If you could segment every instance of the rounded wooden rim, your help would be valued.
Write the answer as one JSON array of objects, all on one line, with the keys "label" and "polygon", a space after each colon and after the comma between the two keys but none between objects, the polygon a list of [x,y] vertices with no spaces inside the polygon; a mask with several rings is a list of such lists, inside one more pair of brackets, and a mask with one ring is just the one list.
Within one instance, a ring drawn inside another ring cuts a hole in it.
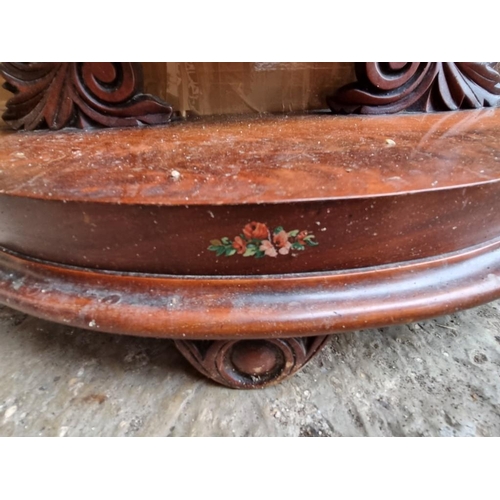
[{"label": "rounded wooden rim", "polygon": [[500,238],[486,244],[436,258],[350,271],[259,277],[182,277],[125,273],[99,272],[81,268],[73,268],[34,260],[5,251],[0,252],[0,302],[35,316],[78,327],[112,333],[183,339],[276,338],[317,335],[410,322],[449,313],[490,301],[500,296]]}]

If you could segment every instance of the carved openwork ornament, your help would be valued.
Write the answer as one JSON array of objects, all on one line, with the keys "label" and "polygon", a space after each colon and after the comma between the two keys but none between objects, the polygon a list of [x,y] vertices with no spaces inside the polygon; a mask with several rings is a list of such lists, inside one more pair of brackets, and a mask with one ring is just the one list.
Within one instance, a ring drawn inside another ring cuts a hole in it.
[{"label": "carved openwork ornament", "polygon": [[312,358],[321,349],[328,339],[328,335],[315,337],[280,339],[251,340],[207,341],[175,340],[175,344],[178,349],[191,364],[204,375],[219,383],[232,388],[243,389],[257,389],[278,383],[294,374]]},{"label": "carved openwork ornament", "polygon": [[4,87],[15,94],[7,103],[7,109],[3,116],[4,121],[15,129],[33,130],[37,128],[46,128],[57,130],[66,127],[84,128],[94,126],[117,127],[168,123],[172,114],[172,107],[153,96],[141,93],[143,88],[141,65],[137,63],[1,63],[0,72],[5,79]]},{"label": "carved openwork ornament", "polygon": [[340,113],[378,114],[395,113],[403,111],[418,112],[451,111],[455,110],[497,106],[500,101],[500,74],[493,67],[494,63],[472,62],[361,62],[355,64],[357,82],[344,86],[334,95],[328,98],[328,104],[332,111]]}]

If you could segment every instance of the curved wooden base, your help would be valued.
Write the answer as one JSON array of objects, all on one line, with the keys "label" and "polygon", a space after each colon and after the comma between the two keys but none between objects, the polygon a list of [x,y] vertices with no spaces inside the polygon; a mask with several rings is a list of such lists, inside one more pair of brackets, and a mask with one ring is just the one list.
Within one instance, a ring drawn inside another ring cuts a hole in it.
[{"label": "curved wooden base", "polygon": [[291,375],[318,350],[318,335],[411,322],[472,307],[500,297],[500,109],[442,115],[367,118],[315,116],[204,121],[153,129],[100,131],[94,133],[30,134],[0,136],[0,302],[35,316],[97,331],[175,339],[180,350],[198,369],[218,382],[234,387],[262,387]]},{"label": "curved wooden base", "polygon": [[192,341],[176,340],[175,345],[188,361],[199,371],[204,375],[221,384],[236,389],[259,389],[276,384],[290,377],[303,367],[313,356],[319,352],[328,339],[328,335],[302,338],[258,340],[203,341]]},{"label": "curved wooden base", "polygon": [[408,322],[454,312],[500,298],[500,238],[485,244],[435,258],[349,271],[292,275],[249,277],[186,277],[106,272],[62,266],[30,259],[4,251],[0,251],[0,302],[30,314],[66,324],[105,332],[186,340],[280,338],[311,336]]}]

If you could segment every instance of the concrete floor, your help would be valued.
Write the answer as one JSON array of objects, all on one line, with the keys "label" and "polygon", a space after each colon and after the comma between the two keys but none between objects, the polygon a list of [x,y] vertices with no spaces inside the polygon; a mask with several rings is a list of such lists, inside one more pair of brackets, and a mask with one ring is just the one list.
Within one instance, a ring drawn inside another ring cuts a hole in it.
[{"label": "concrete floor", "polygon": [[39,320],[0,306],[0,436],[500,436],[500,301],[468,311],[416,324],[356,332],[334,336],[322,352],[299,374],[279,386],[260,391],[236,391],[217,386],[198,375],[177,352],[170,341],[126,337],[88,332]]}]

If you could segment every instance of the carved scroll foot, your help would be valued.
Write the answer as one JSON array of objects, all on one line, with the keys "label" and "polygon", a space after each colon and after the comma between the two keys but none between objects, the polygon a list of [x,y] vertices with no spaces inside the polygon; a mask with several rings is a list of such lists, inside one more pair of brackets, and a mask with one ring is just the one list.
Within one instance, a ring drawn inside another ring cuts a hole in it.
[{"label": "carved scroll foot", "polygon": [[276,384],[290,377],[305,365],[326,343],[328,336],[318,336],[283,339],[242,340],[206,341],[176,340],[175,345],[187,360],[199,371],[204,375],[221,384],[235,389],[259,389]]}]

